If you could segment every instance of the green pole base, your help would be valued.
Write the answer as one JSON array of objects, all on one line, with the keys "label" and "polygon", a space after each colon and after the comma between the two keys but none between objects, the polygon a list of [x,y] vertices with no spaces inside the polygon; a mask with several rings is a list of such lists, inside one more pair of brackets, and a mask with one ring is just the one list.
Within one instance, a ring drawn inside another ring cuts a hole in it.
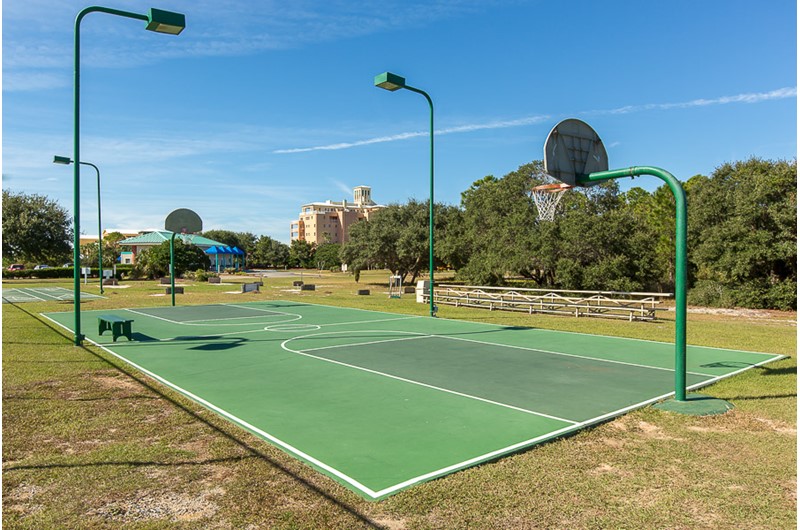
[{"label": "green pole base", "polygon": [[686,401],[678,401],[673,399],[655,404],[653,407],[660,410],[695,416],[703,416],[723,414],[734,408],[734,405],[728,401],[701,394],[694,394],[687,396]]}]

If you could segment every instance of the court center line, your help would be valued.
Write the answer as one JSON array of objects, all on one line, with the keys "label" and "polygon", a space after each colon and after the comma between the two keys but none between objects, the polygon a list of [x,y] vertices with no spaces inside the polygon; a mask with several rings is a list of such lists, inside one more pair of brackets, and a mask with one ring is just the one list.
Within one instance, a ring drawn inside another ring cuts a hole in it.
[{"label": "court center line", "polygon": [[329,346],[314,348],[308,348],[301,351],[306,352],[321,350],[355,346],[361,346],[368,345],[391,342],[403,341],[420,339],[433,337],[430,335],[423,335],[425,334],[417,336],[396,338],[357,343],[351,343]]},{"label": "court center line", "polygon": [[288,339],[281,343],[281,347],[285,350],[289,352],[323,361],[366,372],[400,381],[447,393],[483,402],[529,414],[567,423],[574,425],[580,422],[526,409],[512,405],[487,399],[472,395],[417,381],[355,365],[307,353],[301,350],[292,350],[286,346],[287,343],[300,338],[308,338],[306,337],[296,337],[298,338]]},{"label": "court center line", "polygon": [[154,315],[152,315],[131,309],[126,308],[122,310],[136,314],[160,320],[173,324],[180,325],[180,322],[165,318]]},{"label": "court center line", "polygon": [[[576,354],[572,354],[541,349],[521,346],[494,343],[446,335],[431,335],[436,337],[464,341],[487,345],[498,346],[537,352],[554,355],[590,360],[607,363],[618,364],[647,369],[674,372],[674,369],[640,364],[614,360],[591,357]],[[685,373],[705,377],[716,377],[716,375],[697,372],[688,371]]]},{"label": "court center line", "polygon": [[323,327],[328,327],[349,325],[360,324],[368,324],[378,322],[384,322],[404,320],[424,318],[419,316],[404,316],[402,317],[397,317],[382,319],[356,321],[342,322],[326,324],[317,324]]},{"label": "court center line", "polygon": [[273,315],[258,315],[237,317],[221,318],[216,318],[202,319],[181,321],[182,324],[187,324],[201,322],[218,322],[232,320],[252,319],[259,318],[265,318],[269,316],[273,316],[277,317],[284,316],[299,316],[299,315],[287,313],[281,313],[273,312]]},{"label": "court center line", "polygon": [[[271,309],[266,309],[257,307],[253,307],[235,304],[218,304],[228,307],[233,307],[243,309],[258,311],[262,312],[275,313],[279,313]],[[285,313],[281,312],[278,314],[289,314],[296,315],[293,313]]]}]

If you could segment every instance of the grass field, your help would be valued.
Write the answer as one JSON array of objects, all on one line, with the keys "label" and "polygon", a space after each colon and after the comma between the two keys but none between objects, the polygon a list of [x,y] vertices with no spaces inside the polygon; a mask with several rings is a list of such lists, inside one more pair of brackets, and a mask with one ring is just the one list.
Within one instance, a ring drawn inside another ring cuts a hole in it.
[{"label": "grass field", "polygon": [[[75,348],[66,332],[41,317],[38,313],[70,310],[71,303],[55,301],[3,305],[3,523],[10,528],[696,528],[793,528],[796,520],[796,314],[769,312],[689,312],[689,344],[776,353],[791,356],[705,388],[702,392],[732,401],[737,408],[722,416],[700,418],[682,416],[646,408],[566,438],[414,487],[380,502],[368,502],[324,476],[95,347]],[[304,275],[318,290],[301,292],[291,289],[292,278],[268,279],[261,294],[233,294],[237,286],[186,285],[186,295],[178,295],[178,304],[230,303],[266,299],[292,300],[423,316],[428,309],[410,296],[390,301],[385,294],[387,272],[363,274],[360,285],[344,274]],[[653,324],[504,313],[442,306],[442,317],[480,322],[669,341],[675,330],[669,316]],[[169,299],[155,282],[131,282],[128,289],[106,289],[106,299],[86,301],[86,310],[169,305]],[[67,282],[4,282],[4,287],[71,286]],[[371,288],[371,296],[355,296],[356,288]],[[96,293],[96,284],[84,289]]]}]

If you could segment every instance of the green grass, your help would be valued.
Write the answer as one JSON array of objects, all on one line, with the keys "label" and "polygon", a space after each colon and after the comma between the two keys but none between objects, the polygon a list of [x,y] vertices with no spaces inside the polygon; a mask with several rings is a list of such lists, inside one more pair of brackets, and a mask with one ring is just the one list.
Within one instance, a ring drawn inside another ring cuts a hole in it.
[{"label": "green grass", "polygon": [[[75,348],[66,333],[39,318],[39,312],[71,310],[71,303],[50,302],[3,306],[3,523],[9,528],[490,528],[792,528],[796,521],[796,314],[776,313],[761,318],[689,313],[689,343],[779,353],[790,357],[709,386],[702,392],[732,401],[737,408],[723,416],[696,418],[645,408],[578,434],[506,458],[417,486],[378,503],[369,503],[301,463],[93,347]],[[304,275],[305,282],[317,284],[317,291],[291,292],[291,278],[268,280],[260,294],[226,294],[237,286],[187,285],[187,295],[177,295],[178,305],[280,299],[425,315],[428,307],[414,302],[412,294],[393,301],[386,296],[388,272],[363,273],[360,285],[344,274]],[[529,315],[442,306],[441,317],[669,341],[675,331],[670,312],[656,323]],[[82,304],[87,309],[169,305],[170,299],[155,282],[131,282],[129,289],[106,289],[107,298]],[[4,281],[5,286],[72,286],[66,282]],[[371,296],[355,296],[356,288],[371,288]]]}]

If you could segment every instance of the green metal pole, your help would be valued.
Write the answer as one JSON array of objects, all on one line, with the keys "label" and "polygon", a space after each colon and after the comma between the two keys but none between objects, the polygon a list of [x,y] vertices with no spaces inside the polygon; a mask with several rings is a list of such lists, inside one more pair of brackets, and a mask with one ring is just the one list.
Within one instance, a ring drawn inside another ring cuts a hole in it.
[{"label": "green metal pole", "polygon": [[429,194],[430,198],[429,207],[429,271],[430,281],[429,304],[429,312],[431,317],[436,317],[436,308],[434,302],[434,272],[435,268],[434,251],[434,108],[432,100],[425,91],[407,85],[403,87],[424,96],[428,102],[430,109],[430,187]]},{"label": "green metal pole", "polygon": [[170,266],[171,288],[171,294],[172,306],[175,306],[175,278],[174,255],[174,243],[176,234],[174,231],[171,236],[170,243]]},{"label": "green metal pole", "polygon": [[637,166],[628,168],[594,173],[587,176],[578,177],[578,183],[582,184],[619,178],[646,175],[655,176],[666,182],[673,194],[676,204],[676,218],[675,283],[676,322],[675,339],[675,400],[681,402],[686,401],[686,326],[687,304],[687,266],[688,262],[687,245],[687,209],[685,192],[679,180],[667,171],[659,168],[647,166]]},{"label": "green metal pole", "polygon": [[97,6],[90,6],[80,11],[76,17],[74,24],[74,99],[73,103],[74,117],[73,127],[74,139],[74,150],[73,154],[74,166],[73,189],[73,212],[74,216],[73,225],[73,267],[74,327],[75,331],[74,342],[76,346],[80,346],[84,337],[81,332],[80,305],[80,163],[80,99],[80,24],[85,16],[93,12],[99,12],[146,21],[148,17],[144,15]]},{"label": "green metal pole", "polygon": [[103,283],[102,247],[102,233],[101,210],[100,178],[100,172],[98,167],[92,163],[84,162],[80,162],[80,164],[91,166],[95,169],[97,176],[97,191],[98,213],[98,252],[99,266],[100,288],[100,293],[104,294]]}]

